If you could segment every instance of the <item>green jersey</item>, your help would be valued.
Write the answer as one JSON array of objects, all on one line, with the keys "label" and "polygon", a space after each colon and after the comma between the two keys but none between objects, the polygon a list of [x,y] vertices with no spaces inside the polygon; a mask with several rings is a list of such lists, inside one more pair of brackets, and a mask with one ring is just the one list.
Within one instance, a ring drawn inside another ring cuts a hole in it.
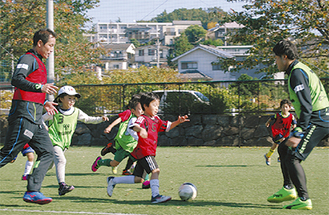
[{"label": "green jersey", "polygon": [[306,73],[308,81],[308,86],[299,85],[292,89],[290,84],[291,80],[291,72],[289,75],[288,82],[290,99],[292,102],[296,112],[297,116],[300,117],[301,111],[301,102],[298,97],[297,98],[296,92],[304,89],[304,87],[308,87],[310,92],[312,107],[312,111],[315,111],[323,109],[327,107],[329,107],[329,103],[326,92],[325,93],[324,87],[321,82],[317,75],[315,73],[311,71],[311,69],[304,64],[300,62],[297,63],[297,64],[293,66],[292,71],[296,69],[300,69]]},{"label": "green jersey", "polygon": [[70,115],[65,115],[59,112],[54,115],[52,120],[49,120],[49,132],[48,132],[54,146],[58,146],[62,148],[64,150],[65,148],[69,148],[69,147],[71,143],[72,137],[76,128],[78,118],[79,114],[79,109],[74,107],[74,112]]},{"label": "green jersey", "polygon": [[118,132],[114,140],[115,140],[117,150],[120,147],[127,151],[131,153],[137,145],[138,143],[138,141],[128,133],[127,128],[128,130],[128,124],[131,119],[131,118],[136,117],[132,112],[129,118],[129,119],[121,123],[120,124]]}]

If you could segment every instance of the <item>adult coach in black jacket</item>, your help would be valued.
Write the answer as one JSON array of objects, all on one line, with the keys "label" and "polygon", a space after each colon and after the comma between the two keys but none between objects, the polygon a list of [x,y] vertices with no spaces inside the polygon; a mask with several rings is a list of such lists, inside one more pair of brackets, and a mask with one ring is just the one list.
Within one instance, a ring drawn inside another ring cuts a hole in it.
[{"label": "adult coach in black jacket", "polygon": [[40,191],[42,182],[54,156],[53,147],[47,131],[43,125],[42,120],[42,112],[44,107],[48,113],[53,114],[57,111],[55,107],[56,103],[50,102],[45,100],[47,94],[55,94],[58,88],[52,84],[47,83],[47,73],[46,68],[42,60],[43,58],[47,59],[53,50],[56,42],[56,34],[52,31],[48,29],[41,29],[34,34],[33,41],[33,48],[20,58],[15,71],[13,75],[11,83],[15,88],[12,104],[8,118],[8,130],[4,146],[0,152],[0,167],[2,167],[12,160],[23,148],[27,142],[34,149],[38,156],[37,160],[39,165],[35,167],[32,174],[28,176],[28,180],[27,190],[24,195],[23,200],[27,202],[42,204],[50,203],[52,199],[43,195]]},{"label": "adult coach in black jacket", "polygon": [[[323,85],[317,75],[306,65],[298,61],[298,55],[296,46],[290,40],[282,40],[276,44],[273,49],[277,66],[280,71],[284,71],[288,76],[288,83],[289,97],[294,107],[298,119],[297,126],[292,133],[291,137],[280,144],[278,150],[281,160],[281,166],[284,182],[282,189],[268,198],[267,201],[277,203],[297,199],[293,202],[283,207],[286,209],[312,209],[312,202],[308,194],[306,183],[306,176],[303,168],[301,162],[305,160],[319,142],[329,134],[329,101]],[[298,197],[295,190],[297,190]]]}]

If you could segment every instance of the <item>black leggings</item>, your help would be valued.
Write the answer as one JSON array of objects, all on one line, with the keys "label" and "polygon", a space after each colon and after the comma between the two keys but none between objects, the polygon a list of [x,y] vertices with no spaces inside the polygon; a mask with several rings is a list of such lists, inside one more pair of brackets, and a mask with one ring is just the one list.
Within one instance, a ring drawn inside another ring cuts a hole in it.
[{"label": "black leggings", "polygon": [[295,186],[299,197],[303,197],[307,199],[309,198],[307,190],[306,181],[306,176],[302,166],[301,165],[301,161],[305,160],[314,148],[325,136],[329,134],[329,128],[322,127],[311,125],[305,133],[305,135],[301,141],[297,148],[289,149],[285,144],[286,140],[280,144],[278,148],[278,152],[280,156],[281,162],[281,168],[283,176],[284,182],[284,187],[288,186],[292,187]]}]

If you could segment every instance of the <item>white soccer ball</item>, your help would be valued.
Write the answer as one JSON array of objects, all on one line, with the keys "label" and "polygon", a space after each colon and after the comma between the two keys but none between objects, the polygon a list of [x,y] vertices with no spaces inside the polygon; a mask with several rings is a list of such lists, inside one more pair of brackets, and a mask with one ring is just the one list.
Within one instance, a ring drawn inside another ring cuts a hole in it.
[{"label": "white soccer ball", "polygon": [[183,201],[194,200],[196,198],[197,194],[197,189],[195,185],[191,183],[184,183],[179,187],[179,191],[178,193],[180,197]]}]

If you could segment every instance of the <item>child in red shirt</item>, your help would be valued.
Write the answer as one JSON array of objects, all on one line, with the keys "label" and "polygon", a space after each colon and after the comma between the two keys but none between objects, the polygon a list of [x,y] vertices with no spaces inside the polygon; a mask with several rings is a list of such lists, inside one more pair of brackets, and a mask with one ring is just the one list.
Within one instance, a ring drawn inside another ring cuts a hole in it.
[{"label": "child in red shirt", "polygon": [[271,157],[278,145],[288,137],[290,133],[291,128],[291,124],[293,126],[293,130],[296,126],[297,122],[294,116],[290,113],[289,112],[291,108],[292,105],[290,100],[286,99],[285,99],[280,102],[280,106],[281,112],[274,115],[265,123],[265,127],[269,127],[271,121],[275,121],[274,122],[271,126],[272,136],[273,142],[274,142],[268,153],[264,155],[266,164],[270,166]]},{"label": "child in red shirt", "polygon": [[164,131],[168,131],[180,124],[186,121],[189,121],[188,116],[179,116],[175,122],[164,121],[160,119],[157,115],[159,103],[159,99],[158,96],[152,93],[146,93],[142,94],[140,102],[143,110],[144,114],[140,116],[137,120],[133,125],[133,130],[138,133],[138,145],[131,154],[135,158],[138,160],[133,175],[129,176],[117,177],[108,177],[108,183],[107,192],[110,197],[112,196],[113,190],[116,184],[125,183],[125,184],[142,183],[144,179],[143,180],[144,170],[147,174],[152,173],[150,184],[152,194],[151,203],[160,203],[165,202],[171,200],[171,196],[164,196],[159,194],[159,176],[160,170],[155,159],[158,137],[158,132]]}]

